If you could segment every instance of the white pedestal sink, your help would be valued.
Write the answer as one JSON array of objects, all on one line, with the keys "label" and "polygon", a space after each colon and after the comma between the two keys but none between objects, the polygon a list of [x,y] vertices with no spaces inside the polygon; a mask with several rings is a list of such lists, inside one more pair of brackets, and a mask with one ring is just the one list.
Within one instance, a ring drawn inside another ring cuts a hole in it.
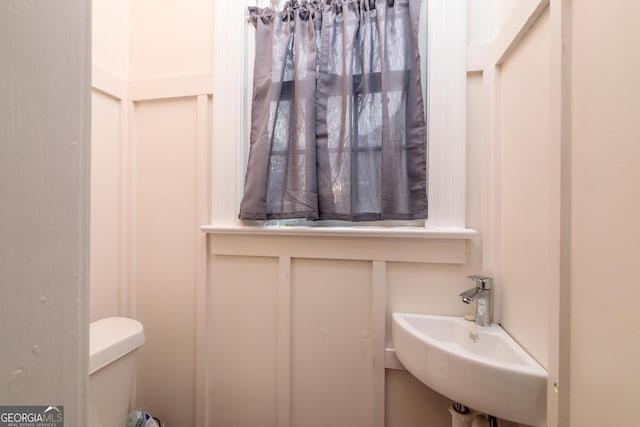
[{"label": "white pedestal sink", "polygon": [[449,398],[476,410],[503,419],[534,426],[546,426],[546,394],[547,372],[498,325],[494,324],[488,327],[482,327],[458,317],[402,313],[393,313],[392,329],[393,343],[397,357],[414,376],[431,388]]}]

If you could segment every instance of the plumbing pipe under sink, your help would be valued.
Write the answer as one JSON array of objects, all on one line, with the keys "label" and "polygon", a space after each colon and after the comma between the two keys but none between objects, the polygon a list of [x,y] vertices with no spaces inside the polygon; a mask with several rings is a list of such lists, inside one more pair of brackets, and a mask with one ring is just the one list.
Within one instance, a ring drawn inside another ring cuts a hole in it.
[{"label": "plumbing pipe under sink", "polygon": [[452,417],[452,427],[472,427],[474,420],[478,414],[475,412],[470,410],[463,405],[462,405],[455,402],[450,406],[449,411]]},{"label": "plumbing pipe under sink", "polygon": [[497,427],[497,419],[492,416],[488,416],[471,409],[458,402],[453,402],[449,408],[452,418],[452,427]]}]

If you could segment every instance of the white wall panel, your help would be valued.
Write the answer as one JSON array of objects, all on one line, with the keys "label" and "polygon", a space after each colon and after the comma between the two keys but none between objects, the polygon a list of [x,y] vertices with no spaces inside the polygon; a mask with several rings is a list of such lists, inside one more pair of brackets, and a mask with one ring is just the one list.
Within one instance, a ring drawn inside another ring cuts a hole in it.
[{"label": "white wall panel", "polygon": [[195,301],[198,229],[196,177],[197,132],[197,98],[177,98],[173,99],[136,103],[134,116],[135,174],[135,258],[136,268],[135,281],[137,316],[144,326],[147,340],[140,353],[137,388],[138,404],[145,407],[169,425],[193,425],[195,413]]},{"label": "white wall panel", "polygon": [[119,315],[121,268],[121,241],[120,237],[121,217],[121,180],[123,176],[121,169],[121,110],[120,101],[98,90],[92,91],[91,159],[91,206],[90,269],[91,273],[90,304],[90,317],[91,321],[106,317]]},{"label": "white wall panel", "polygon": [[210,260],[208,291],[208,395],[207,406],[209,425],[215,426],[236,427],[254,426],[275,427],[277,419],[277,359],[278,337],[277,333],[278,313],[278,258],[231,257],[217,256]]},{"label": "white wall panel", "polygon": [[[470,309],[457,301],[457,293],[469,285],[464,278],[467,268],[477,265],[402,262],[392,263],[364,258],[401,250],[392,244],[386,248],[380,239],[349,239],[293,237],[254,237],[211,234],[208,239],[211,252],[208,258],[208,316],[207,365],[208,376],[207,417],[211,425],[249,425],[256,413],[279,427],[340,425],[369,427],[383,425],[385,417],[384,345],[392,339],[385,332],[385,306],[389,294],[389,310],[402,308],[420,312],[461,313]],[[253,387],[252,391],[242,391],[260,402],[254,412],[237,409],[237,399],[243,399],[239,393],[228,393],[238,387]],[[352,255],[354,259],[326,258],[334,253],[328,249],[360,244],[367,249]],[[434,410],[446,413],[447,405],[441,398],[427,404],[427,414]],[[237,372],[228,365],[242,359],[248,370]],[[244,319],[239,325],[224,320],[238,312]],[[422,246],[439,245],[440,240],[421,241]],[[459,256],[445,251],[444,257],[459,262]],[[421,394],[429,398],[435,394],[427,389]],[[233,354],[223,352],[220,348],[234,348]],[[461,247],[464,255],[465,241],[456,241]],[[415,419],[425,421],[423,414],[417,413]],[[257,351],[263,356],[258,360],[254,357]],[[392,257],[404,256],[396,252]],[[274,419],[269,411],[276,411]],[[295,257],[303,252],[304,258]]]},{"label": "white wall panel", "polygon": [[289,236],[284,233],[274,236],[269,236],[246,233],[237,234],[229,233],[215,234],[215,238],[211,242],[210,249],[212,254],[225,255],[244,255],[277,256],[286,255],[301,258],[317,258],[341,260],[375,260],[436,263],[464,264],[466,255],[466,241],[461,239],[413,238],[394,238],[339,236],[320,237],[316,236]]},{"label": "white wall panel", "polygon": [[367,427],[372,425],[372,368],[373,364],[372,343],[372,321],[371,262],[362,262],[293,259],[291,277],[292,285],[292,425],[302,427]]},{"label": "white wall panel", "polygon": [[500,284],[502,288],[502,321],[506,330],[528,350],[543,366],[547,366],[548,354],[548,303],[550,295],[550,285],[557,273],[551,258],[553,241],[550,234],[552,217],[552,186],[550,170],[550,116],[548,112],[550,104],[550,67],[549,10],[547,9],[502,66],[501,110],[502,158],[502,276]]}]

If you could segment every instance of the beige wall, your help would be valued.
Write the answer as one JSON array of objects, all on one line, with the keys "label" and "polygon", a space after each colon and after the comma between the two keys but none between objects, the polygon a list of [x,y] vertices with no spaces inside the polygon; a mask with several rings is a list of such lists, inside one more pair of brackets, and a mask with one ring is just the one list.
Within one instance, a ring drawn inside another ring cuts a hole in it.
[{"label": "beige wall", "polygon": [[192,0],[187,3],[174,0],[137,0],[129,2],[130,24],[130,70],[129,79],[135,80],[209,72],[213,69],[213,0]]},{"label": "beige wall", "polygon": [[467,38],[468,44],[479,44],[492,42],[495,38],[499,29],[501,21],[500,12],[500,5],[505,0],[468,0],[468,19]]},{"label": "beige wall", "polygon": [[640,169],[638,165],[640,125],[640,82],[637,71],[640,64],[640,52],[631,46],[638,38],[639,3],[631,1],[622,2],[616,6],[598,1],[573,2],[572,104],[573,108],[571,180],[572,197],[571,258],[571,326],[570,413],[572,426],[633,426],[638,424],[636,409],[640,406],[640,347],[637,329],[640,319],[637,303],[638,279],[640,272],[638,241],[640,234],[638,227]]},{"label": "beige wall", "polygon": [[127,78],[129,71],[129,0],[92,0],[92,64],[113,74],[123,80]]}]

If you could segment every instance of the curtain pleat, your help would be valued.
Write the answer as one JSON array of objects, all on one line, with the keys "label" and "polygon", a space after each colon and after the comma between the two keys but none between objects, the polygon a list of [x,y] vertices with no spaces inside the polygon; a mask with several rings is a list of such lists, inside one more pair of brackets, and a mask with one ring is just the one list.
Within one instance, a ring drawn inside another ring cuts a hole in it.
[{"label": "curtain pleat", "polygon": [[250,148],[240,218],[250,220],[298,218],[357,221],[425,219],[427,211],[426,182],[426,136],[417,37],[417,17],[419,0],[402,1],[376,0],[328,0],[322,1],[288,1],[281,12],[270,8],[249,8],[250,18],[256,28],[256,39]]}]

